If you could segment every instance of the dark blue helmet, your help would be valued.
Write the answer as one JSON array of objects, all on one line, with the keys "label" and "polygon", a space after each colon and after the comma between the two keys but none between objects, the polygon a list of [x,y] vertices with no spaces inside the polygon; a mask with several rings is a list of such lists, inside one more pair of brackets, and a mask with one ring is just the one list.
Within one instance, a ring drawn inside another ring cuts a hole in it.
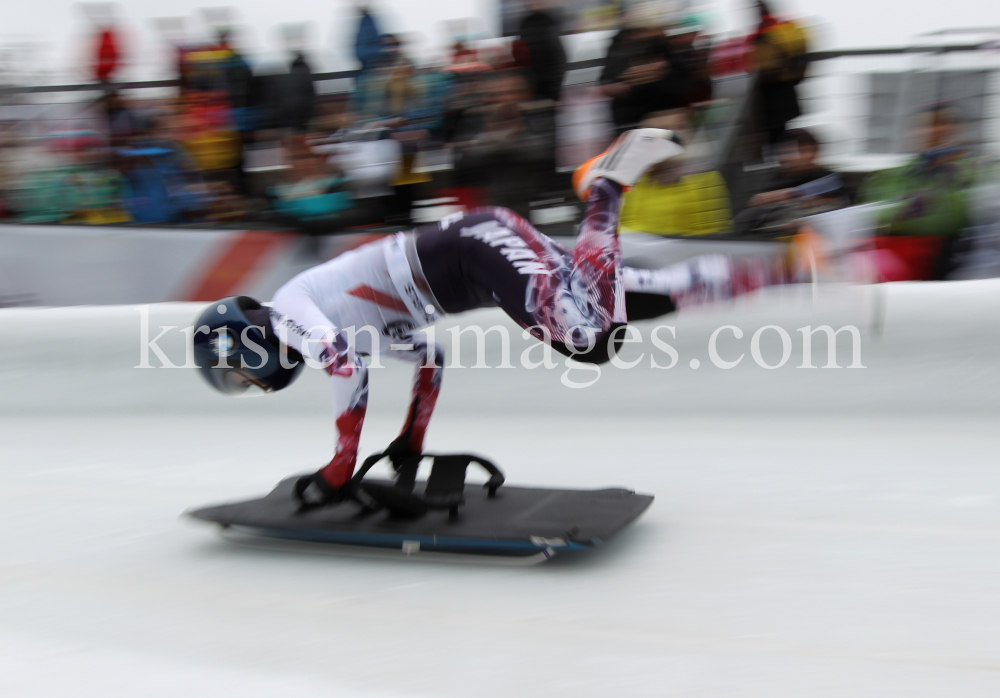
[{"label": "dark blue helmet", "polygon": [[201,373],[214,388],[225,394],[239,396],[266,393],[283,389],[292,383],[304,365],[301,355],[279,343],[273,331],[267,309],[252,298],[241,296],[226,298],[210,305],[195,322],[193,341],[194,359]]}]

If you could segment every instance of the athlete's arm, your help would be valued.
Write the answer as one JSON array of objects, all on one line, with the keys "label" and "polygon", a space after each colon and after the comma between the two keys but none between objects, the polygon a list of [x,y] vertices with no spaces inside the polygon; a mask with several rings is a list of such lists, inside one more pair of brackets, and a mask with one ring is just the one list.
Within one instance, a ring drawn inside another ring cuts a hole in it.
[{"label": "athlete's arm", "polygon": [[345,370],[349,376],[353,369],[353,364],[350,360],[348,344],[337,328],[322,312],[311,297],[304,293],[281,294],[274,299],[271,308],[271,321],[276,335],[280,341],[296,350],[304,356],[321,364],[330,375],[338,375]]}]

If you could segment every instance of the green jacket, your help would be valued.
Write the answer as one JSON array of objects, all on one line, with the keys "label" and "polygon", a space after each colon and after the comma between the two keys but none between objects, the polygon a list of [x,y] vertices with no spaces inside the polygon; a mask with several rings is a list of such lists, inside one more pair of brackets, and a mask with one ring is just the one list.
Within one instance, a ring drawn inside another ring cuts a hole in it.
[{"label": "green jacket", "polygon": [[953,150],[922,154],[904,166],[872,174],[865,181],[859,193],[861,203],[883,202],[890,204],[879,213],[879,234],[909,236],[958,236],[970,223],[970,191],[975,182],[975,163],[961,151]]}]

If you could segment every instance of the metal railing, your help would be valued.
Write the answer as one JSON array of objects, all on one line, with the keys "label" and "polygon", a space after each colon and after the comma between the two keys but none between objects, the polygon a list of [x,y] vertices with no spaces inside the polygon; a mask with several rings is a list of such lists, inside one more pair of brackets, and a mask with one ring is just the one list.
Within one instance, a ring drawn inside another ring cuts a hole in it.
[{"label": "metal railing", "polygon": [[[179,79],[166,79],[162,80],[137,81],[106,83],[86,83],[55,85],[23,86],[12,86],[0,87],[0,95],[78,92],[144,89],[177,87],[181,84]],[[351,79],[356,78],[360,70],[341,71],[318,73],[314,73],[312,77],[314,82]],[[571,63],[567,67],[567,72],[603,67],[605,59],[590,59]]]}]

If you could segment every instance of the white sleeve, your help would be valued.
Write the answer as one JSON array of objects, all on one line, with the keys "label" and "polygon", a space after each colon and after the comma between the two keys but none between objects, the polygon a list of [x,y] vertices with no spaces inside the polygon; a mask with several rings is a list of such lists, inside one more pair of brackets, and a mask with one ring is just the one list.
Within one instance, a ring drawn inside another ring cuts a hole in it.
[{"label": "white sleeve", "polygon": [[339,331],[319,308],[311,296],[304,293],[290,293],[277,295],[271,303],[271,322],[276,335],[281,342],[294,349],[306,357],[318,361],[324,348],[322,342],[333,344]]}]

